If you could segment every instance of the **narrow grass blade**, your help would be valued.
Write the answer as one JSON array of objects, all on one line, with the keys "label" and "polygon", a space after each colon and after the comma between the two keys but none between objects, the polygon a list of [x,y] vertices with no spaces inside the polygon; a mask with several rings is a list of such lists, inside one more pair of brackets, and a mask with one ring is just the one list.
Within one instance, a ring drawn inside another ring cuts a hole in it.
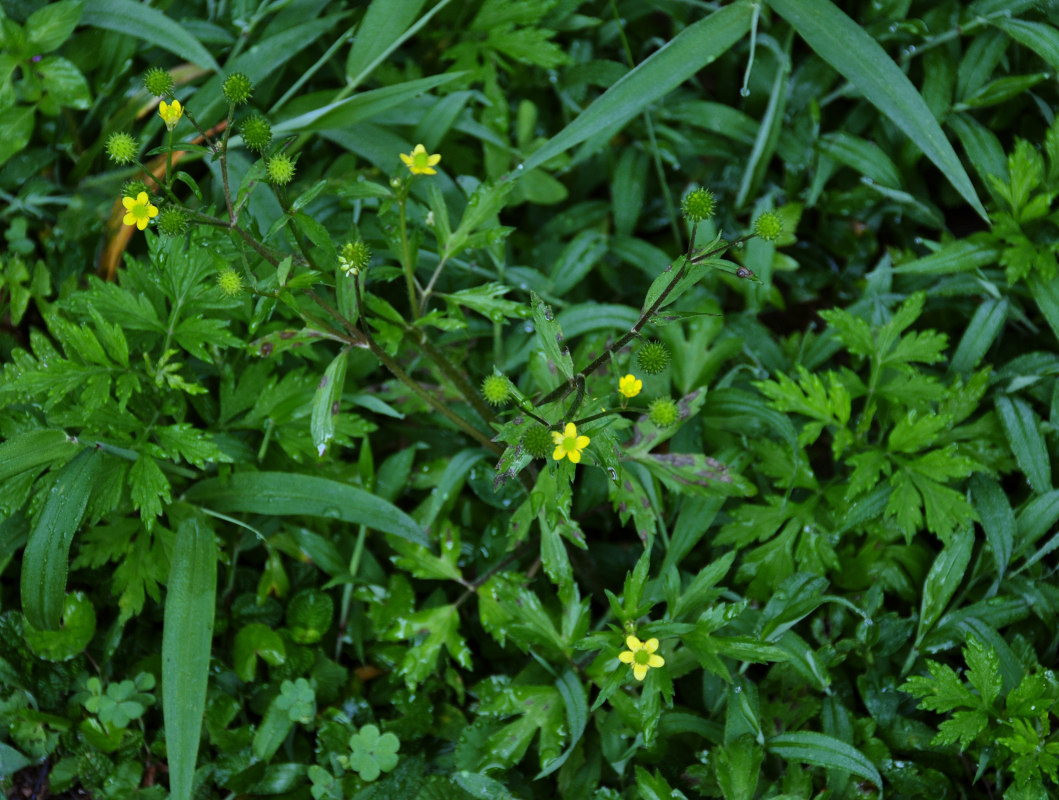
[{"label": "narrow grass blade", "polygon": [[855,86],[864,96],[905,133],[936,166],[959,193],[983,219],[989,219],[961,162],[922,97],[904,74],[876,41],[855,22],[829,0],[769,0],[769,5],[793,26],[810,47]]},{"label": "narrow grass blade", "polygon": [[214,618],[217,575],[217,553],[213,530],[204,522],[194,517],[182,522],[177,531],[167,588],[162,641],[162,696],[172,800],[190,800],[205,706]]},{"label": "narrow grass blade", "polygon": [[408,515],[390,503],[366,491],[344,483],[319,477],[283,472],[238,472],[226,478],[213,478],[199,482],[187,492],[186,499],[215,511],[227,512],[234,511],[283,516],[294,515],[319,516],[363,525],[427,546],[429,542],[421,527]]},{"label": "narrow grass blade", "polygon": [[76,532],[81,523],[103,456],[93,448],[84,450],[62,468],[28,539],[22,560],[21,591],[23,611],[32,625],[40,630],[58,630],[64,604],[70,547]]},{"label": "narrow grass blade", "polygon": [[182,57],[201,67],[220,72],[220,66],[206,48],[174,19],[160,11],[145,4],[131,0],[86,0],[81,25],[89,25],[130,35]]},{"label": "narrow grass blade", "polygon": [[623,77],[576,118],[521,165],[523,174],[608,128],[623,125],[656,100],[668,93],[725,52],[749,31],[753,11],[750,3],[740,0],[687,27],[663,47]]},{"label": "narrow grass blade", "polygon": [[872,762],[858,750],[852,746],[833,737],[814,732],[798,732],[777,735],[768,740],[766,747],[769,752],[784,759],[851,773],[874,783],[880,790],[880,799],[882,796],[882,787],[881,776]]}]

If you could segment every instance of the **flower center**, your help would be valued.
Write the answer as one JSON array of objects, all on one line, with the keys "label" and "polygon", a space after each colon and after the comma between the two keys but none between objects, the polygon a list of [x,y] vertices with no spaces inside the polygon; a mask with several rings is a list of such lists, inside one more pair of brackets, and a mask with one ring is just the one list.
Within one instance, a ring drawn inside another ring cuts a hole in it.
[{"label": "flower center", "polygon": [[424,168],[429,167],[429,154],[425,152],[420,153],[416,153],[413,158],[415,166],[419,168]]},{"label": "flower center", "polygon": [[568,452],[572,452],[578,450],[577,443],[577,437],[564,437],[562,444],[564,451]]},{"label": "flower center", "polygon": [[642,665],[648,665],[650,661],[650,653],[645,649],[640,649],[634,653],[634,663]]},{"label": "flower center", "polygon": [[137,203],[132,206],[131,212],[134,217],[143,217],[147,215],[147,210],[144,204],[140,203]]}]

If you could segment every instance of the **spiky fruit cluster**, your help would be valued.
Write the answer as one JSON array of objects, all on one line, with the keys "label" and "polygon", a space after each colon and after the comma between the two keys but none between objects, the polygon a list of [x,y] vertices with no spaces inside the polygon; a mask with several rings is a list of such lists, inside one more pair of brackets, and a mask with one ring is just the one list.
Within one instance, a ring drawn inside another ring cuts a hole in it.
[{"label": "spiky fruit cluster", "polygon": [[766,211],[757,218],[754,223],[754,233],[760,238],[766,241],[774,241],[783,233],[783,225],[778,215],[771,211]]},{"label": "spiky fruit cluster", "polygon": [[650,340],[641,347],[637,354],[637,362],[641,369],[648,374],[654,375],[663,372],[669,364],[670,357],[668,349],[665,344],[657,340]]},{"label": "spiky fruit cluster", "polygon": [[171,95],[174,85],[173,77],[165,70],[158,67],[152,67],[144,74],[144,85],[148,92],[158,97],[165,97]]},{"label": "spiky fruit cluster", "polygon": [[522,444],[524,448],[529,454],[535,458],[545,458],[553,452],[555,446],[550,431],[542,425],[533,425],[524,435]]},{"label": "spiky fruit cluster", "polygon": [[702,222],[712,217],[715,213],[716,203],[714,194],[709,189],[701,188],[688,193],[682,201],[682,215],[690,222]]},{"label": "spiky fruit cluster", "polygon": [[481,387],[481,392],[486,401],[495,406],[503,405],[508,399],[511,391],[511,386],[509,381],[506,377],[499,375],[489,375],[483,379]]},{"label": "spiky fruit cluster", "polygon": [[657,426],[662,427],[668,427],[675,424],[679,419],[679,410],[675,402],[669,398],[657,398],[648,405],[648,417],[651,422]]},{"label": "spiky fruit cluster", "polygon": [[158,217],[156,224],[159,231],[166,236],[179,236],[186,232],[188,225],[188,217],[186,212],[178,206],[172,205],[166,205],[161,211]]},{"label": "spiky fruit cluster", "polygon": [[253,90],[253,84],[245,74],[237,72],[227,76],[222,84],[222,91],[226,99],[231,103],[235,105],[240,105],[246,103],[252,94]]},{"label": "spiky fruit cluster", "polygon": [[241,131],[244,141],[249,150],[260,153],[268,147],[272,139],[272,133],[270,124],[266,118],[259,114],[254,114],[242,122]]},{"label": "spiky fruit cluster", "polygon": [[142,192],[146,192],[150,195],[150,190],[145,182],[141,180],[133,179],[124,182],[121,193],[122,197],[136,197]]},{"label": "spiky fruit cluster", "polygon": [[371,249],[360,239],[353,242],[347,242],[343,247],[339,257],[339,268],[348,276],[356,276],[369,265],[371,257]]},{"label": "spiky fruit cluster", "polygon": [[278,185],[284,185],[290,182],[294,176],[295,168],[293,160],[285,154],[280,153],[269,159],[266,170],[268,180],[272,183]]},{"label": "spiky fruit cluster", "polygon": [[238,272],[230,268],[226,268],[219,273],[217,279],[217,283],[222,293],[229,297],[233,297],[241,291],[242,287],[242,278]]},{"label": "spiky fruit cluster", "polygon": [[108,157],[116,163],[120,165],[125,165],[130,163],[135,160],[137,151],[137,143],[129,134],[122,132],[114,132],[108,138],[105,147]]}]

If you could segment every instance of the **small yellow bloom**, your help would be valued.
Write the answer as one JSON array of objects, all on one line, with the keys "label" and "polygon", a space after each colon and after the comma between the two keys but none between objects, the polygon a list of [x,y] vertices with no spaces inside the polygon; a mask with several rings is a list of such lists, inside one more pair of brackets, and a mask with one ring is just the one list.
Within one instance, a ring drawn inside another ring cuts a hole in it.
[{"label": "small yellow bloom", "polygon": [[566,424],[564,434],[556,431],[551,432],[552,438],[556,447],[553,453],[553,460],[560,461],[565,456],[572,462],[576,464],[580,462],[582,450],[590,444],[590,438],[584,435],[578,436],[575,424],[571,422]]},{"label": "small yellow bloom", "polygon": [[658,638],[652,638],[642,643],[637,637],[629,635],[626,640],[626,644],[629,649],[620,653],[618,657],[621,662],[632,665],[635,679],[643,681],[650,668],[661,668],[665,663],[663,658],[655,653],[659,645]]},{"label": "small yellow bloom", "polygon": [[183,109],[178,100],[174,100],[171,106],[164,101],[159,103],[159,114],[164,121],[169,130],[173,130],[179,121],[183,113]]},{"label": "small yellow bloom", "polygon": [[149,220],[158,215],[159,211],[157,207],[150,203],[149,197],[146,192],[140,192],[136,198],[126,196],[121,199],[126,212],[122,222],[126,225],[135,226],[140,230],[144,230],[148,224]]},{"label": "small yellow bloom", "polygon": [[417,144],[411,154],[400,153],[400,157],[402,161],[414,175],[422,174],[427,175],[433,175],[437,173],[433,167],[441,161],[441,155],[437,154],[428,154],[423,144]]},{"label": "small yellow bloom", "polygon": [[642,388],[642,381],[638,379],[632,374],[628,374],[619,380],[619,392],[627,398],[632,398],[639,394]]}]

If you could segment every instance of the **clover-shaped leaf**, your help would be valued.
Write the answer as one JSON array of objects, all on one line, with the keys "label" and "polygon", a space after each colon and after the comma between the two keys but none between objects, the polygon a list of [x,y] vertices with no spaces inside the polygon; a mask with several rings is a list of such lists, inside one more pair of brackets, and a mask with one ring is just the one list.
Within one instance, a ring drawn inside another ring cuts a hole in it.
[{"label": "clover-shaped leaf", "polygon": [[311,721],[315,713],[315,694],[313,689],[305,678],[299,678],[294,682],[285,679],[281,685],[281,695],[274,701],[278,710],[286,711],[290,721],[305,724]]},{"label": "clover-shaped leaf", "polygon": [[390,732],[381,735],[376,725],[369,724],[362,727],[358,733],[350,737],[349,744],[352,752],[348,761],[350,768],[358,772],[362,779],[369,782],[377,779],[382,772],[388,772],[394,769],[398,762],[397,752],[400,745],[398,737]]}]

